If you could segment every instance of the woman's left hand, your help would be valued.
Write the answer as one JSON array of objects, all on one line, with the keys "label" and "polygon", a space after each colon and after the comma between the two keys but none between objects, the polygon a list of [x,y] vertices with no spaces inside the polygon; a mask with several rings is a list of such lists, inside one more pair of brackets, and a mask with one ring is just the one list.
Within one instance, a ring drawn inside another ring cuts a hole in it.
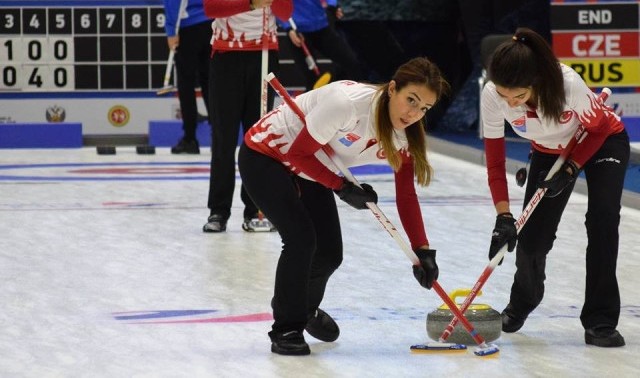
[{"label": "woman's left hand", "polygon": [[439,273],[439,269],[436,263],[436,250],[430,249],[415,249],[415,253],[420,261],[420,265],[413,265],[413,275],[423,288],[432,289],[433,281],[437,280]]},{"label": "woman's left hand", "polygon": [[545,197],[553,198],[560,194],[563,190],[575,181],[581,171],[573,161],[567,161],[562,166],[549,180],[544,180],[548,172],[542,172],[541,177],[542,179],[539,184],[539,188],[546,188]]}]

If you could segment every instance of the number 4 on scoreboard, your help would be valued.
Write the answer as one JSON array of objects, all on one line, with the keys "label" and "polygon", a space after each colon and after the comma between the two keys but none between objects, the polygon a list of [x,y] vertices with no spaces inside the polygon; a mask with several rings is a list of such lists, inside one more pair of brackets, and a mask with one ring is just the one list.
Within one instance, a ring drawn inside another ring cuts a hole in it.
[{"label": "number 4 on scoreboard", "polygon": [[29,65],[10,65],[10,66],[0,66],[0,90],[35,91],[40,91],[44,90],[53,91],[59,91],[72,90],[74,86],[74,82],[73,77],[68,73],[73,72],[72,66]]},{"label": "number 4 on scoreboard", "polygon": [[43,86],[43,83],[42,76],[38,73],[39,67],[34,67],[31,72],[29,76],[27,85],[29,86],[33,86],[39,89]]}]

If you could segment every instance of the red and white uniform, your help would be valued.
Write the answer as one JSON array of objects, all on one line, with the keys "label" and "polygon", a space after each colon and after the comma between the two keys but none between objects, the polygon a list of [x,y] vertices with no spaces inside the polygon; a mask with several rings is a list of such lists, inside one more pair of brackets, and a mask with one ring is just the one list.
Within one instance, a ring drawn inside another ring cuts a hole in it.
[{"label": "red and white uniform", "polygon": [[532,147],[541,152],[559,154],[568,143],[580,124],[584,125],[590,136],[577,146],[569,157],[582,167],[597,150],[608,136],[621,132],[624,128],[619,116],[610,108],[602,104],[575,71],[561,63],[566,98],[564,111],[560,123],[545,117],[536,109],[525,104],[520,106],[511,108],[497,93],[493,82],[488,82],[481,93],[481,108],[483,133],[484,137],[490,188],[495,203],[508,200],[505,165],[504,129],[505,121],[509,123],[516,134],[532,141]]},{"label": "red and white uniform", "polygon": [[[248,0],[204,0],[203,5],[207,16],[215,19],[212,24],[213,35],[211,43],[213,51],[254,51],[262,49],[264,10],[260,9],[250,10]],[[292,13],[293,7],[291,0],[274,0],[272,5],[266,9],[267,17],[267,36],[270,50],[278,50],[278,45],[275,16],[286,22]]]},{"label": "red and white uniform", "polygon": [[[374,114],[378,87],[351,81],[337,81],[298,96],[295,101],[305,115],[306,126],[285,103],[273,110],[251,128],[245,135],[245,143],[252,149],[274,158],[290,168],[296,174],[304,178],[318,182],[332,189],[339,189],[343,182],[338,170],[319,148],[323,148],[334,154],[345,166],[350,167],[372,164],[386,164],[387,160],[376,139]],[[396,130],[394,134],[394,143],[398,151],[403,151],[403,164],[401,169],[395,173],[396,189],[396,202],[402,223],[414,248],[428,244],[413,179],[414,173],[412,160],[406,151],[408,144],[404,130]]]}]

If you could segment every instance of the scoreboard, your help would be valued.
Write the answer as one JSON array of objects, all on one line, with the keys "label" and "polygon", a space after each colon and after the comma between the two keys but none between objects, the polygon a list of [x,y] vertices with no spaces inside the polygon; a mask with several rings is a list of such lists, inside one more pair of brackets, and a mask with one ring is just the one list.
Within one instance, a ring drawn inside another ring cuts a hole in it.
[{"label": "scoreboard", "polygon": [[162,0],[134,1],[72,1],[0,1],[0,122],[51,122],[51,110],[64,114],[62,121],[83,122],[83,134],[146,134],[149,119],[175,119],[178,105],[176,96],[157,97],[156,92],[162,85],[169,52],[165,32],[165,18]]},{"label": "scoreboard", "polygon": [[111,6],[91,6],[63,7],[58,5],[43,7],[0,7],[0,61],[2,65],[0,80],[0,89],[15,91],[131,90],[151,90],[160,87],[168,51],[164,29],[165,16],[162,7],[134,6],[126,8]]},{"label": "scoreboard", "polygon": [[613,91],[612,102],[618,106],[618,112],[626,116],[640,116],[640,0],[596,1],[588,1],[554,0],[551,5],[551,20],[553,49],[560,61],[570,66],[579,73],[588,85],[593,88],[610,87]]}]

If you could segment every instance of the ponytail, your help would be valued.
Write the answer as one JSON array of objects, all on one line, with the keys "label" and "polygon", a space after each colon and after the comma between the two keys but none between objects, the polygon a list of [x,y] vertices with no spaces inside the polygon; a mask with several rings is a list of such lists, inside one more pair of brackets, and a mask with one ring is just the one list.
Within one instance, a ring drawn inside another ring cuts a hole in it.
[{"label": "ponytail", "polygon": [[535,32],[527,28],[518,28],[512,39],[501,44],[494,52],[488,71],[488,77],[494,84],[507,88],[526,88],[531,87],[538,101],[539,108],[544,117],[559,122],[565,103],[565,94],[563,74],[559,62],[545,39]]}]

